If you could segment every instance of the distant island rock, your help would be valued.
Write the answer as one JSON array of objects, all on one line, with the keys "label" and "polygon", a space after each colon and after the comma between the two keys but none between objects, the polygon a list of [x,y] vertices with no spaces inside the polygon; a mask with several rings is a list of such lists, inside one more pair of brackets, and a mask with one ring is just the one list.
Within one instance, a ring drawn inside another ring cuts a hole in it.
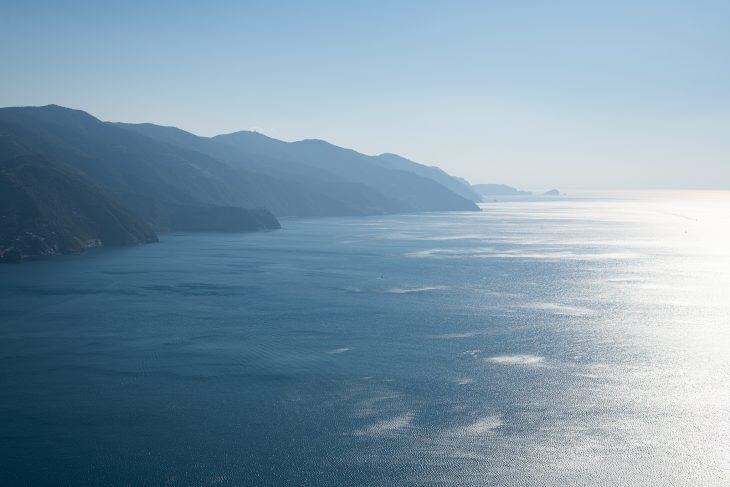
[{"label": "distant island rock", "polygon": [[552,189],[543,193],[544,196],[561,196],[562,194],[559,190],[555,189]]},{"label": "distant island rock", "polygon": [[523,191],[507,185],[501,184],[477,184],[472,186],[472,189],[476,192],[485,197],[504,196],[528,196],[532,194],[531,192]]}]

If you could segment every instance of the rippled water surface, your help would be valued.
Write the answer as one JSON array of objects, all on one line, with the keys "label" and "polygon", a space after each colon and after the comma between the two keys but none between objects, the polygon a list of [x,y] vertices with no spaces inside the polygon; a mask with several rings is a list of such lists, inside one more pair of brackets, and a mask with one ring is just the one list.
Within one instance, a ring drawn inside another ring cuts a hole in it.
[{"label": "rippled water surface", "polygon": [[483,212],[283,221],[284,230],[269,233],[163,235],[160,244],[99,251],[0,268],[0,475],[3,485],[239,485],[292,484],[359,485],[428,484],[549,486],[582,485],[730,486],[730,193],[681,192],[485,203]]}]

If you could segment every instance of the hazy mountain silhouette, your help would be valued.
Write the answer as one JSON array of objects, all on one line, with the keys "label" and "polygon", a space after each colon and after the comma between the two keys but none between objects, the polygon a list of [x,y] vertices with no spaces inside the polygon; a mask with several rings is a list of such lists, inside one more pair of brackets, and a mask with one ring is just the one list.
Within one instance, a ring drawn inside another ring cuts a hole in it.
[{"label": "hazy mountain silhouette", "polygon": [[437,168],[420,165],[391,154],[372,157],[315,139],[288,143],[253,132],[240,132],[208,138],[196,136],[180,129],[149,124],[119,124],[103,122],[83,111],[53,106],[0,108],[0,160],[4,193],[0,213],[4,225],[0,242],[0,252],[8,256],[64,253],[99,244],[108,245],[154,241],[153,230],[220,231],[247,231],[280,228],[276,216],[345,215],[366,215],[418,211],[478,210],[471,188]]},{"label": "hazy mountain silhouette", "polygon": [[410,160],[396,154],[388,153],[384,153],[371,159],[376,162],[381,162],[391,169],[396,169],[411,172],[433,180],[455,193],[469,200],[476,201],[482,200],[479,194],[475,192],[467,181],[450,175],[438,167],[434,166],[427,166]]},{"label": "hazy mountain silhouette", "polygon": [[156,237],[149,226],[159,230],[208,230],[237,231],[279,228],[278,221],[266,210],[249,210],[242,189],[248,182],[240,172],[210,157],[156,141],[104,123],[84,112],[54,106],[0,109],[0,155],[5,193],[0,210],[4,225],[0,251],[8,260],[14,256],[47,255],[71,252],[93,245],[111,245],[154,241]]},{"label": "hazy mountain silhouette", "polygon": [[[82,174],[112,195],[118,201],[135,212],[158,229],[165,230],[181,229],[176,223],[184,220],[184,213],[192,207],[234,207],[257,206],[254,201],[246,197],[246,187],[251,184],[242,173],[206,155],[159,142],[123,129],[106,124],[84,112],[51,105],[44,107],[12,108],[0,109],[0,133],[13,136],[35,153],[60,161]],[[246,222],[245,226],[267,228],[272,218],[268,217],[260,222]],[[258,218],[241,211],[240,218]],[[242,225],[238,222],[231,222],[234,230]],[[188,221],[184,229],[195,229]]]},{"label": "hazy mountain silhouette", "polygon": [[266,207],[279,216],[324,216],[367,215],[391,213],[407,210],[395,200],[385,196],[374,189],[359,182],[348,181],[321,170],[284,160],[278,160],[261,154],[248,152],[210,138],[201,137],[173,127],[164,127],[151,124],[125,124],[117,123],[112,125],[126,129],[162,142],[168,143],[212,157],[245,176],[249,183],[243,190],[256,205]]},{"label": "hazy mountain silhouette", "polygon": [[256,132],[235,132],[237,133],[215,136],[214,140],[246,152],[322,170],[346,181],[359,182],[372,188],[388,198],[397,201],[401,211],[439,211],[448,210],[479,211],[474,201],[460,196],[433,180],[408,171],[393,169],[374,161],[372,157],[316,139],[288,143],[267,137]]},{"label": "hazy mountain silhouette", "polygon": [[472,186],[472,189],[481,195],[486,197],[497,196],[527,196],[532,194],[531,192],[519,190],[510,186],[502,184],[478,184]]},{"label": "hazy mountain silhouette", "polygon": [[[479,210],[474,201],[479,199],[467,186],[439,169],[421,165],[390,154],[372,157],[319,140],[307,140],[290,143],[271,138],[256,132],[244,131],[207,138],[194,135],[172,127],[162,127],[150,124],[114,124],[167,143],[172,143],[207,154],[242,170],[274,178],[283,184],[296,187],[298,191],[290,197],[275,192],[256,196],[258,201],[278,215],[314,215],[370,214],[415,211]],[[328,198],[324,205],[319,201],[324,197]],[[321,203],[312,209],[311,203]]]}]

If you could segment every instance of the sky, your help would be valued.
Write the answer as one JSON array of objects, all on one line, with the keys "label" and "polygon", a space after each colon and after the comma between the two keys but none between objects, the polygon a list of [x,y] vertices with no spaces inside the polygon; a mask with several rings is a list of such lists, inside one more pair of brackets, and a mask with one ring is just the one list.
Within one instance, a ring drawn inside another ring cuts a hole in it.
[{"label": "sky", "polygon": [[393,152],[425,164],[436,165],[473,183],[503,183],[525,188],[730,188],[730,0],[480,1],[276,1],[141,2],[0,0],[0,106],[57,104],[87,111],[103,120],[173,125],[203,136],[252,129],[283,140],[318,138],[370,154]]}]

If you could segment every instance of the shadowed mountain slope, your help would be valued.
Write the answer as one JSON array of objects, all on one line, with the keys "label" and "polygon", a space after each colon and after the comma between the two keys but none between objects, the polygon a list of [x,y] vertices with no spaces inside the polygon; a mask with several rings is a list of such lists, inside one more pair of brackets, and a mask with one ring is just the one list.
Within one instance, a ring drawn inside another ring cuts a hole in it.
[{"label": "shadowed mountain slope", "polygon": [[149,225],[113,200],[91,182],[40,156],[20,155],[0,162],[0,261],[8,262],[19,261],[27,256],[54,255],[80,251],[90,247],[105,245],[126,245],[158,241]]},{"label": "shadowed mountain slope", "polygon": [[[259,133],[245,131],[208,138],[194,135],[172,127],[163,127],[150,124],[114,124],[159,140],[204,153],[244,171],[268,175],[280,181],[300,188],[300,192],[310,189],[319,197],[327,196],[337,203],[328,211],[313,214],[353,214],[370,214],[415,211],[478,211],[474,201],[479,197],[466,185],[437,168],[420,165],[394,155],[372,157],[318,140],[308,140],[290,143],[271,138]],[[263,195],[261,204],[282,215],[312,214],[297,200],[293,207],[280,209],[276,207],[277,201],[267,202],[273,195]]]},{"label": "shadowed mountain slope", "polygon": [[253,132],[240,132],[208,138],[197,136],[179,129],[148,124],[126,124],[103,122],[85,112],[52,105],[41,107],[0,108],[0,156],[3,196],[0,212],[4,225],[0,251],[10,259],[15,255],[48,255],[76,251],[94,245],[114,245],[152,241],[156,238],[152,230],[217,231],[250,231],[280,228],[276,216],[372,215],[416,211],[478,211],[471,188],[437,168],[425,166],[391,154],[369,156],[319,140],[310,140],[288,143]]},{"label": "shadowed mountain slope", "polygon": [[313,167],[241,149],[218,141],[213,138],[200,137],[173,127],[166,127],[149,124],[129,124],[115,123],[111,124],[165,143],[170,144],[214,158],[247,177],[252,183],[245,189],[248,197],[256,201],[257,205],[265,207],[280,216],[330,216],[386,214],[413,210],[361,182],[347,180]]},{"label": "shadowed mountain slope", "polygon": [[465,198],[447,188],[435,180],[408,170],[392,168],[386,159],[380,159],[362,154],[350,149],[342,148],[321,140],[306,140],[289,143],[270,138],[258,133],[245,131],[216,136],[212,140],[225,144],[245,153],[265,156],[271,159],[302,165],[329,173],[343,180],[363,183],[390,198],[399,202],[404,211],[479,211],[473,200]]},{"label": "shadowed mountain slope", "polygon": [[[11,136],[28,151],[61,162],[109,193],[114,199],[160,230],[197,229],[193,220],[185,222],[185,215],[193,208],[203,208],[213,213],[219,208],[259,206],[248,195],[245,188],[254,186],[260,181],[252,181],[244,174],[206,155],[160,142],[102,122],[87,113],[51,105],[46,107],[0,108],[0,134]],[[240,210],[238,217],[249,221],[231,221],[230,230],[244,228],[277,228],[271,216],[258,220],[263,211],[255,213]],[[0,160],[12,155],[7,147],[0,154]],[[231,210],[220,210],[230,216]]]}]

